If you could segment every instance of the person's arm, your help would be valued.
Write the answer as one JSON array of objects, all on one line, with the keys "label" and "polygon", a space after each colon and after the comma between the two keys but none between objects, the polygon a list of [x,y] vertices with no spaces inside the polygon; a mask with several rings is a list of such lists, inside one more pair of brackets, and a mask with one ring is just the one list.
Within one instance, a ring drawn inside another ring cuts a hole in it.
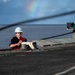
[{"label": "person's arm", "polygon": [[15,48],[13,47],[20,46],[21,45],[21,41],[18,42],[18,39],[15,37],[11,39],[11,43],[9,45],[10,48]]},{"label": "person's arm", "polygon": [[18,43],[14,44],[11,44],[10,47],[11,48],[18,46],[22,45],[20,44],[22,43]]}]

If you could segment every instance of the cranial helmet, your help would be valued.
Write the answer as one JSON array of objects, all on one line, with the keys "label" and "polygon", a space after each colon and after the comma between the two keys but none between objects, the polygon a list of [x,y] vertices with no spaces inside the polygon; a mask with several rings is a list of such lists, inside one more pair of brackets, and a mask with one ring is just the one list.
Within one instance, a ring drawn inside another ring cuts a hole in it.
[{"label": "cranial helmet", "polygon": [[18,32],[23,32],[21,28],[22,27],[18,27],[15,29],[15,33]]}]

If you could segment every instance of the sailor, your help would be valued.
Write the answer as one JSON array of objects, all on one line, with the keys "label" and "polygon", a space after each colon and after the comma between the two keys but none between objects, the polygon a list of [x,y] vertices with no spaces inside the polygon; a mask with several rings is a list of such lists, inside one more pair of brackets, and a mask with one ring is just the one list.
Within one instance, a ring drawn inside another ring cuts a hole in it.
[{"label": "sailor", "polygon": [[17,27],[15,30],[15,34],[16,36],[11,39],[11,43],[9,44],[10,48],[14,49],[15,50],[19,50],[21,47],[21,43],[23,42],[27,42],[27,39],[23,37],[22,36],[23,32],[21,28],[22,27]]},{"label": "sailor", "polygon": [[[21,28],[22,27],[17,27],[15,30],[15,32],[16,36],[11,39],[11,43],[9,44],[10,48],[14,49],[13,50],[26,49],[28,47],[33,50],[37,48],[36,46],[36,42],[27,42],[27,39],[23,37],[22,36],[23,32]],[[26,47],[26,48],[25,49],[25,47]]]}]

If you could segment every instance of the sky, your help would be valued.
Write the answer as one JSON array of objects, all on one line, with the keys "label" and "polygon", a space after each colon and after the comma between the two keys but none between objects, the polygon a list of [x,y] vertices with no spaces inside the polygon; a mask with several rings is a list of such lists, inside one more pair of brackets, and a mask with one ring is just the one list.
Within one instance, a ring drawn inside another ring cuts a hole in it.
[{"label": "sky", "polygon": [[[3,24],[11,24],[23,21],[32,19],[36,18],[45,17],[43,16],[48,16],[56,14],[65,12],[75,10],[75,0],[0,0],[0,25]],[[44,21],[33,22],[33,24],[66,24],[68,22],[75,22],[75,14],[73,14],[71,15],[65,16],[53,19],[43,20]]]}]

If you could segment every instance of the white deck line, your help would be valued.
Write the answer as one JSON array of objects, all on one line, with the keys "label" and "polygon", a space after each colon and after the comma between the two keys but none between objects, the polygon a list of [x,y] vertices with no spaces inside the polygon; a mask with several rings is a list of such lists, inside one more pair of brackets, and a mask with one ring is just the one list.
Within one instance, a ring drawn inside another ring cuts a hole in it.
[{"label": "white deck line", "polygon": [[62,75],[67,73],[75,69],[75,66],[72,67],[64,71],[54,74],[55,75]]}]

